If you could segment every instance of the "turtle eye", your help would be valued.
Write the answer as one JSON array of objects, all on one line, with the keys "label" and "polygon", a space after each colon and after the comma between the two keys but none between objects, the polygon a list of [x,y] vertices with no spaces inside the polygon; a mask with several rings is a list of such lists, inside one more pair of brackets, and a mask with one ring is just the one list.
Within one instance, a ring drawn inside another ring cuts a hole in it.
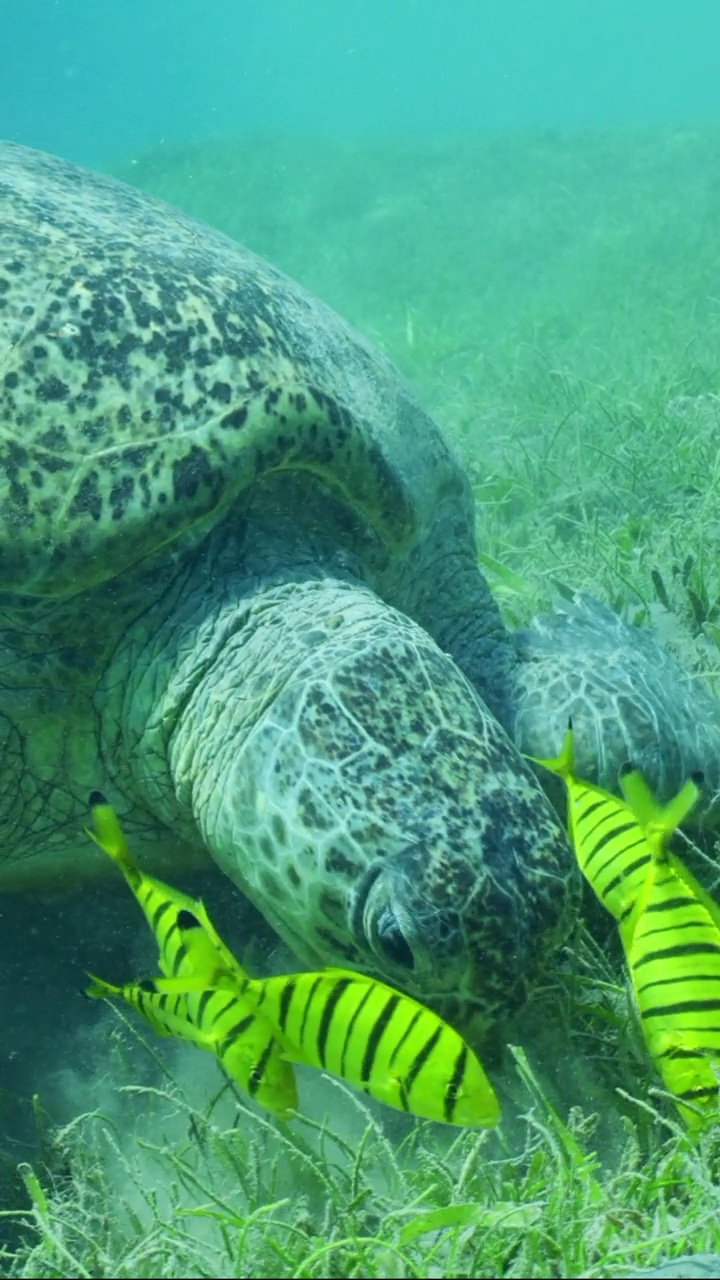
[{"label": "turtle eye", "polygon": [[414,959],[412,951],[403,934],[394,912],[387,910],[379,920],[377,928],[377,943],[384,956],[395,965],[414,970]]}]

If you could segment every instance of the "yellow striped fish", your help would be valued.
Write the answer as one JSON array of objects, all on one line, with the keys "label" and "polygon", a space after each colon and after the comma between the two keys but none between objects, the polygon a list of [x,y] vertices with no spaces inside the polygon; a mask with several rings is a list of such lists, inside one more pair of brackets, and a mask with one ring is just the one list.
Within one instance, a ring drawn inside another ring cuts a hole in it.
[{"label": "yellow striped fish", "polygon": [[[696,781],[691,779],[667,809],[659,809],[638,771],[630,770],[620,777],[624,795],[644,825],[651,861],[646,880],[621,933],[648,1050],[659,1069],[667,1089],[675,1095],[680,1113],[692,1129],[704,1123],[703,1109],[717,1102],[720,1061],[720,910],[677,856],[666,850],[665,843],[674,826],[673,817],[683,818],[701,794]],[[699,1112],[682,1104],[694,1103]]]},{"label": "yellow striped fish", "polygon": [[560,776],[567,787],[569,833],[580,869],[600,901],[617,921],[622,921],[632,909],[633,904],[645,881],[651,860],[651,855],[641,822],[628,804],[600,787],[578,779],[574,773],[574,752],[572,722],[570,720],[559,756],[551,759],[528,758]]},{"label": "yellow striped fish", "polygon": [[239,995],[238,983],[247,977],[213,927],[202,904],[142,872],[133,861],[117,817],[101,793],[95,791],[90,799],[94,830],[87,833],[118,864],[143,911],[158,944],[162,973],[184,985],[187,993],[158,997],[151,980],[118,988],[94,977],[87,995],[125,998],[161,1034],[171,1034],[214,1051],[227,1072],[248,1093],[269,1110],[284,1116],[298,1105],[294,1070],[271,1023]]},{"label": "yellow striped fish", "polygon": [[477,1056],[454,1029],[423,1005],[383,983],[351,971],[329,968],[319,973],[305,973],[246,981],[241,990],[268,1017],[283,1039],[290,1058],[328,1071],[383,1103],[428,1119],[467,1126],[494,1126],[500,1119],[498,1100]]},{"label": "yellow striped fish", "polygon": [[[224,981],[241,981],[247,976],[215,930],[201,901],[197,900],[146,874],[137,866],[127,845],[121,825],[113,808],[101,793],[96,791],[91,794],[89,802],[94,829],[86,828],[86,834],[115,861],[139,904],[158,945],[161,971],[168,977],[183,977],[198,974],[206,976],[206,986],[222,985]],[[179,928],[180,920],[184,925],[182,935]]]},{"label": "yellow striped fish", "polygon": [[92,981],[85,994],[93,997],[122,998],[144,1017],[159,1035],[172,1035],[214,1052],[224,1070],[256,1101],[282,1117],[288,1116],[297,1106],[294,1072],[269,1026],[239,994],[220,988],[194,989],[182,994],[166,994],[159,991],[157,985],[163,979],[148,979],[118,987],[90,974]]},{"label": "yellow striped fish", "polygon": [[[306,972],[263,979],[245,978],[239,989],[244,1000],[269,1020],[283,1042],[288,1058],[297,1063],[324,1069],[383,1103],[425,1118],[465,1126],[493,1127],[500,1119],[499,1103],[479,1059],[452,1027],[423,1005],[386,984],[353,971],[331,968],[318,972]],[[181,990],[181,980],[156,979],[156,990],[170,995]]]},{"label": "yellow striped fish", "polygon": [[193,1027],[184,1037],[214,1050],[235,1079],[239,1070],[230,1039],[244,1019],[235,1017],[231,999],[270,1028],[282,1047],[289,1071],[291,1061],[326,1069],[379,1100],[419,1116],[461,1125],[491,1126],[499,1122],[499,1103],[478,1058],[453,1028],[424,1006],[380,982],[351,971],[333,970],[254,980],[248,976],[216,933],[202,905],[139,871],[131,858],[115,813],[99,793],[93,793],[92,806],[95,839],[121,867],[158,941],[164,977],[116,988],[95,978],[88,994],[124,998],[163,1034],[183,1035],[183,1019]]}]

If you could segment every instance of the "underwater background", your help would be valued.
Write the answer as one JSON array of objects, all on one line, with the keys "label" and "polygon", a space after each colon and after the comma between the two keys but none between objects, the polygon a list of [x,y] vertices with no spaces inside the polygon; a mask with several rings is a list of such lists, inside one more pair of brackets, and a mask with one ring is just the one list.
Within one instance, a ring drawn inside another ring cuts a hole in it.
[{"label": "underwater background", "polygon": [[[482,562],[509,625],[521,625],[570,586],[588,589],[634,624],[651,626],[696,677],[720,694],[720,238],[720,7],[712,0],[546,0],[434,0],[116,0],[0,0],[0,136],[100,169],[162,197],[247,244],[332,305],[395,360],[459,448],[473,481]],[[111,883],[62,897],[22,895],[0,901],[0,1007],[7,1058],[0,1082],[0,1276],[62,1276],[608,1276],[719,1245],[718,1138],[689,1147],[668,1105],[648,1092],[656,1084],[632,1010],[619,952],[583,931],[531,1004],[484,1055],[504,1108],[500,1132],[462,1133],[407,1120],[317,1077],[300,1082],[305,1123],[283,1131],[229,1097],[210,1055],[154,1039],[133,1022],[78,998],[86,970],[145,972],[152,952],[130,895]],[[254,914],[242,932],[220,876],[185,877],[240,954],[250,939],[262,962],[279,971],[292,965]],[[695,854],[709,888],[718,874],[712,840]]]}]

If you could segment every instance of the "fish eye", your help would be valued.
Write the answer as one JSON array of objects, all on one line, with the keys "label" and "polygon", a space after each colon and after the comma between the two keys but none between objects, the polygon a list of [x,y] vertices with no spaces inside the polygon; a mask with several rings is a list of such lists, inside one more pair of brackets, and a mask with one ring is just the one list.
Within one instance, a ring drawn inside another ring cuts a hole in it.
[{"label": "fish eye", "polygon": [[396,917],[392,910],[384,913],[378,922],[377,931],[377,943],[386,958],[394,964],[411,970],[414,969],[414,959],[412,951],[402,932]]}]

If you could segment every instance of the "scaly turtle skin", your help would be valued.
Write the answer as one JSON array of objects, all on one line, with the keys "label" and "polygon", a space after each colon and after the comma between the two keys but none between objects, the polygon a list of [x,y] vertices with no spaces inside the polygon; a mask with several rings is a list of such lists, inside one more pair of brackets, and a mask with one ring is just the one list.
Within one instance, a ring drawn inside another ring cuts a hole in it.
[{"label": "scaly turtle skin", "polygon": [[[104,871],[106,860],[80,835],[90,789],[108,785],[136,850],[160,873],[210,854],[306,963],[349,963],[408,990],[455,1019],[490,1017],[522,996],[572,922],[578,883],[561,822],[513,742],[536,749],[535,728],[549,725],[540,754],[552,754],[572,706],[579,750],[612,772],[620,764],[605,702],[597,716],[587,691],[596,675],[634,738],[652,729],[662,754],[684,694],[675,668],[660,697],[637,701],[621,662],[610,670],[590,654],[566,666],[579,624],[570,620],[550,642],[544,624],[517,643],[506,631],[476,563],[471,492],[465,475],[440,433],[389,364],[329,310],[240,246],[143,194],[49,156],[4,143],[0,148],[0,407],[3,492],[0,507],[0,761],[0,888],[66,882]],[[684,727],[664,779],[674,787],[718,734],[688,739]],[[648,655],[635,646],[636,665],[647,675]]]}]

